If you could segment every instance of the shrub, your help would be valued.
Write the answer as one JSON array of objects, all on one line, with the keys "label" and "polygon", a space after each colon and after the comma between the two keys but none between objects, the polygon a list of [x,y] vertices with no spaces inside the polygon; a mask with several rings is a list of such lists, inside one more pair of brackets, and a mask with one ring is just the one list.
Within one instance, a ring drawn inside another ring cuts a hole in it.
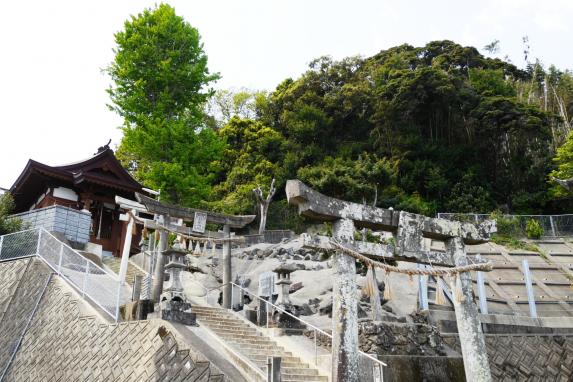
[{"label": "shrub", "polygon": [[542,227],[538,221],[533,219],[529,219],[526,223],[526,229],[525,229],[527,237],[530,239],[540,239],[541,237],[544,233],[544,231]]},{"label": "shrub", "polygon": [[497,227],[497,235],[502,236],[511,237],[515,237],[522,236],[521,228],[519,223],[519,219],[509,216],[502,214],[500,210],[495,210],[490,216],[490,218],[496,221]]},{"label": "shrub", "polygon": [[27,224],[24,223],[21,219],[15,218],[11,218],[10,215],[12,213],[14,206],[14,202],[12,196],[8,193],[0,195],[0,235],[8,234],[14,232],[20,231],[28,228]]}]

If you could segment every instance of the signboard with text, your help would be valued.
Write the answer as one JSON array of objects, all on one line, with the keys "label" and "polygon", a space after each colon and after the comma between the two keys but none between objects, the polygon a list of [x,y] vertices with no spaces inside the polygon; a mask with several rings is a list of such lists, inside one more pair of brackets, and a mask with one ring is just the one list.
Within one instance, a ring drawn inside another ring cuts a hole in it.
[{"label": "signboard with text", "polygon": [[195,232],[204,233],[205,231],[206,226],[207,214],[202,212],[195,212],[194,215],[193,225],[192,230]]}]

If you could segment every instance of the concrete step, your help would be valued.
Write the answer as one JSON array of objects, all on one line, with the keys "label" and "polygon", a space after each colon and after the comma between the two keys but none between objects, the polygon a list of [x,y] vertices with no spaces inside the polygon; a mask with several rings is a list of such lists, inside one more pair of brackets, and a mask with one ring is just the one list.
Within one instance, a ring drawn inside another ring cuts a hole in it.
[{"label": "concrete step", "polygon": [[222,322],[211,321],[205,320],[200,317],[197,318],[203,321],[203,322],[207,322],[210,326],[224,328],[232,328],[251,329],[256,330],[256,329],[246,324],[238,322],[232,322],[228,321]]},{"label": "concrete step", "polygon": [[201,312],[221,313],[228,313],[226,309],[220,308],[216,308],[211,306],[193,305],[198,309],[202,311]]},{"label": "concrete step", "polygon": [[264,344],[276,345],[274,342],[263,336],[259,336],[255,337],[246,339],[239,338],[235,339],[231,342],[241,344],[257,344],[266,345]]},{"label": "concrete step", "polygon": [[263,345],[246,343],[242,343],[230,342],[231,345],[235,344],[235,347],[240,348],[240,349],[245,351],[258,350],[271,350],[284,351],[284,348],[271,344]]},{"label": "concrete step", "polygon": [[[304,369],[308,369],[309,365],[297,362],[288,362],[283,359],[281,361],[281,367],[288,368]],[[253,362],[262,369],[266,368],[267,363],[266,359],[266,357],[264,361],[259,361]]]},{"label": "concrete step", "polygon": [[315,369],[308,368],[294,367],[290,367],[284,366],[284,368],[281,364],[281,374],[285,376],[296,375],[318,376],[318,371]]},{"label": "concrete step", "polygon": [[237,326],[252,327],[247,324],[242,322],[237,322],[236,318],[235,320],[227,318],[218,318],[214,319],[197,314],[197,318],[215,325],[219,324],[220,325],[224,324],[228,325]]},{"label": "concrete step", "polygon": [[271,339],[248,324],[245,320],[223,309],[210,307],[194,306],[193,310],[197,315],[199,323],[207,327],[223,340],[251,361],[264,372],[266,373],[267,357],[272,356],[281,357],[282,369],[282,381],[289,382],[327,382],[329,378],[319,375],[317,370],[280,346]]},{"label": "concrete step", "polygon": [[196,309],[191,308],[192,312],[198,315],[196,316],[203,319],[203,320],[215,322],[223,320],[226,321],[232,321],[236,322],[238,320],[228,317],[230,316],[219,315],[215,316],[208,314],[198,313],[194,310]]},{"label": "concrete step", "polygon": [[240,334],[241,335],[230,333],[217,333],[217,335],[229,341],[233,341],[239,339],[244,341],[248,341],[252,339],[255,340],[260,339],[262,339],[267,338],[259,334],[250,335]]},{"label": "concrete step", "polygon": [[284,382],[327,382],[328,378],[325,376],[321,376],[317,375],[317,376],[295,375],[282,376],[282,372],[281,374],[281,381]]},{"label": "concrete step", "polygon": [[227,329],[215,327],[210,327],[211,330],[217,333],[223,333],[237,335],[242,335],[240,334],[247,335],[256,335],[258,332],[254,329]]},{"label": "concrete step", "polygon": [[258,356],[256,355],[283,357],[293,357],[292,353],[290,352],[282,351],[278,349],[266,350],[244,349],[243,353],[248,355],[250,359],[252,355],[253,356]]}]

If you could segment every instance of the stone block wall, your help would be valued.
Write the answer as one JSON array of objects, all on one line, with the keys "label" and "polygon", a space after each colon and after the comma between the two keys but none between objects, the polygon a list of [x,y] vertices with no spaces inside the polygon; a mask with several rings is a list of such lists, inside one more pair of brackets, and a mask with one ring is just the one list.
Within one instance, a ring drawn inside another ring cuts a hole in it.
[{"label": "stone block wall", "polygon": [[[518,334],[506,335],[499,334],[491,335],[485,335],[489,361],[493,379],[497,381],[573,381],[573,335]],[[444,341],[456,350],[461,351],[458,335],[444,335]]]},{"label": "stone block wall", "polygon": [[420,323],[378,322],[367,321],[359,324],[359,341],[361,350],[367,353],[374,353],[381,356],[386,355],[407,355],[430,356],[443,356],[445,353],[442,339],[436,327]]},{"label": "stone block wall", "polygon": [[58,232],[64,234],[69,241],[84,244],[89,241],[91,218],[91,214],[64,206],[57,205],[13,215],[13,216],[21,219],[29,224],[31,228],[37,228],[42,227],[51,232]]}]

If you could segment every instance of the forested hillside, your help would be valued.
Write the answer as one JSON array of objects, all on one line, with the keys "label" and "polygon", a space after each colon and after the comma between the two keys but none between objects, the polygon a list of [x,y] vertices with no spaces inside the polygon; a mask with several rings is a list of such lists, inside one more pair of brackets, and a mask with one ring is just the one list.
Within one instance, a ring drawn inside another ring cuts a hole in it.
[{"label": "forested hillside", "polygon": [[[221,208],[236,212],[248,210],[252,202],[249,192],[255,183],[268,184],[273,176],[281,182],[297,177],[327,194],[350,200],[430,214],[440,211],[487,213],[498,207],[512,212],[533,213],[559,209],[559,204],[551,203],[548,176],[554,165],[555,148],[562,144],[570,128],[564,116],[573,111],[573,82],[570,73],[563,73],[552,67],[545,71],[538,62],[522,70],[507,62],[485,57],[472,47],[463,47],[450,41],[436,41],[418,48],[407,45],[395,47],[368,58],[349,58],[336,62],[326,57],[312,62],[308,71],[297,79],[287,79],[267,96],[259,94],[252,97],[254,113],[249,119],[232,117],[217,132],[228,144],[224,167],[215,186]],[[236,101],[240,104],[246,103],[244,95]]]},{"label": "forested hillside", "polygon": [[[135,17],[116,37],[119,47],[115,62],[108,70],[118,85],[110,91],[117,111],[125,116],[124,135],[118,153],[125,163],[148,187],[161,188],[163,197],[182,204],[199,205],[231,213],[253,212],[255,201],[252,190],[258,184],[266,188],[275,177],[279,191],[270,209],[269,226],[291,223],[282,188],[287,179],[298,178],[325,193],[340,198],[431,215],[438,211],[490,213],[494,208],[516,213],[572,212],[567,193],[550,182],[550,174],[563,178],[573,176],[573,141],[564,144],[570,131],[573,112],[573,78],[571,72],[543,66],[538,60],[521,69],[502,59],[485,57],[475,48],[461,46],[451,41],[433,41],[422,47],[403,45],[388,49],[368,58],[350,57],[337,62],[325,56],[314,61],[300,78],[286,79],[270,92],[229,91],[209,92],[206,88],[217,76],[208,73],[207,62],[195,30],[175,15],[168,6],[162,5],[157,10]],[[176,77],[185,71],[180,55],[174,55],[166,43],[164,52],[134,47],[142,36],[150,36],[144,29],[155,23],[154,31],[161,31],[152,43],[164,48],[156,39],[167,38],[178,23],[195,39],[193,51],[202,66],[191,65],[201,86],[184,83],[186,93],[182,93]],[[137,60],[153,69],[154,82],[146,80],[144,71],[126,74]],[[135,87],[135,96],[145,99],[143,112],[134,106],[137,100],[126,96]],[[201,119],[198,104],[205,110]],[[139,53],[131,57],[125,53],[130,51]]]}]

